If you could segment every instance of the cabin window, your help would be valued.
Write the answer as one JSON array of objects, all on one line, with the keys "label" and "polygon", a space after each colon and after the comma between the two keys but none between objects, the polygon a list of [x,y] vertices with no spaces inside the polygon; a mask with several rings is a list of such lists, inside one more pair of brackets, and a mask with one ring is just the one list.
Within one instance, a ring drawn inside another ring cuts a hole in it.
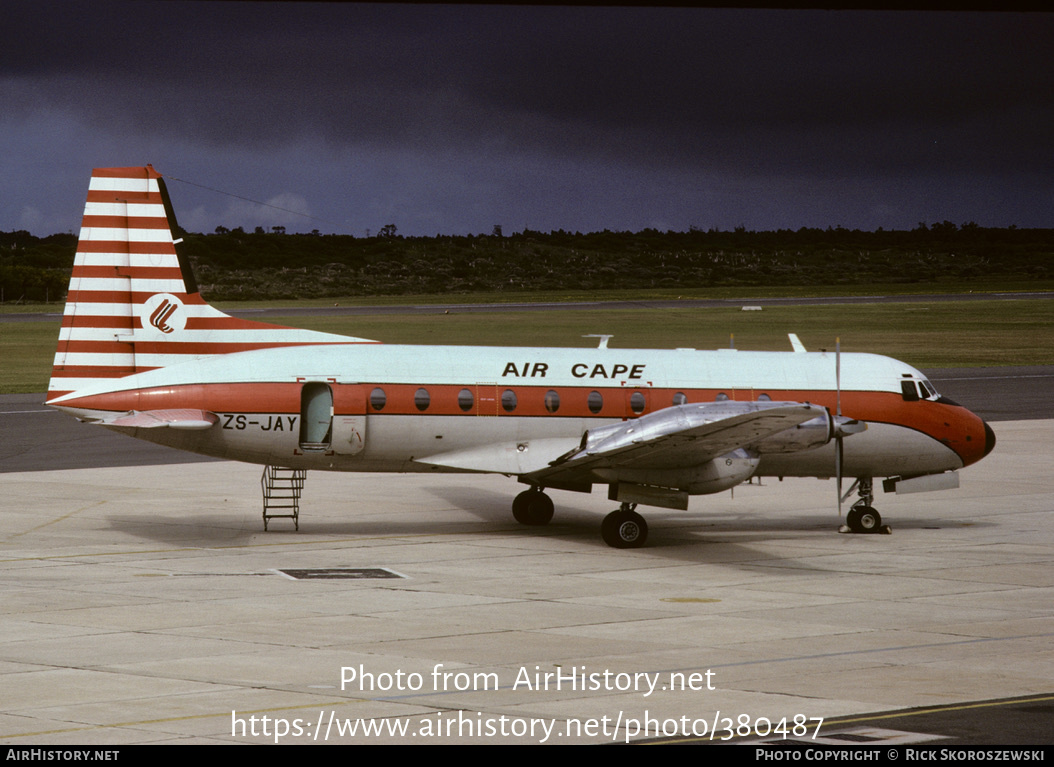
[{"label": "cabin window", "polygon": [[728,401],[729,397],[727,393],[721,392],[715,396],[715,401],[719,402]]},{"label": "cabin window", "polygon": [[918,401],[920,398],[914,380],[901,380],[902,396],[905,401],[911,402]]},{"label": "cabin window", "polygon": [[504,411],[509,412],[513,412],[517,406],[517,398],[515,393],[512,389],[507,389],[502,393],[501,400],[501,404]]},{"label": "cabin window", "polygon": [[771,401],[771,397],[767,393],[763,393],[758,396],[758,401]]},{"label": "cabin window", "polygon": [[466,388],[461,390],[458,395],[458,405],[461,410],[468,413],[473,407],[474,403],[474,398],[473,393],[468,389]]},{"label": "cabin window", "polygon": [[587,406],[591,413],[598,414],[601,410],[603,406],[603,396],[597,391],[593,391],[588,395],[587,402]]},{"label": "cabin window", "polygon": [[378,387],[371,391],[369,399],[371,407],[376,411],[382,411],[386,404],[386,394],[384,390]]},{"label": "cabin window", "polygon": [[631,394],[630,401],[630,407],[632,412],[637,415],[641,414],[644,410],[646,406],[646,399],[643,393],[636,391]]},{"label": "cabin window", "polygon": [[682,392],[676,392],[673,396],[673,405],[676,406],[686,404],[688,400],[686,395]]},{"label": "cabin window", "polygon": [[560,398],[558,393],[554,390],[550,390],[546,392],[544,399],[545,408],[550,413],[555,413],[559,410],[560,404]]},{"label": "cabin window", "polygon": [[414,402],[415,406],[419,411],[423,411],[427,410],[430,404],[430,395],[427,389],[423,388],[419,388],[415,393],[414,398]]}]

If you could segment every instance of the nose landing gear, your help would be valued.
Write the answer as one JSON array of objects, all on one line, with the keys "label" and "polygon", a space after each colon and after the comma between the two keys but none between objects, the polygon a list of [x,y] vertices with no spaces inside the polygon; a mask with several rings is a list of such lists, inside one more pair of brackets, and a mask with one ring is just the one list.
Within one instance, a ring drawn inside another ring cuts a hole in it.
[{"label": "nose landing gear", "polygon": [[862,477],[857,479],[844,496],[843,500],[851,495],[854,489],[858,489],[859,500],[855,502],[847,514],[846,523],[839,531],[857,534],[888,534],[892,532],[889,525],[883,525],[879,512],[872,507],[873,499],[873,483],[871,477]]}]

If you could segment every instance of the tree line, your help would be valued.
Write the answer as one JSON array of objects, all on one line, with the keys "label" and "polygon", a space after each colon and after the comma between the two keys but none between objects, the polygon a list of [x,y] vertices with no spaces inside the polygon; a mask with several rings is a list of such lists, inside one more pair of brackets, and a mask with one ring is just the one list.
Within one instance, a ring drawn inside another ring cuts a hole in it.
[{"label": "tree line", "polygon": [[[905,230],[860,231],[838,227],[767,231],[690,229],[686,232],[658,231],[542,232],[529,230],[505,235],[497,225],[490,234],[405,237],[390,223],[370,237],[326,234],[286,234],[283,228],[249,231],[220,227],[211,234],[180,232],[202,292],[209,300],[305,298],[405,294],[623,289],[702,288],[722,286],[811,285],[965,282],[982,286],[992,279],[1046,280],[1053,277],[1054,229],[985,228],[971,222],[959,225],[946,221]],[[61,300],[66,289],[76,247],[76,235],[62,233],[40,238],[19,230],[0,233],[0,298],[5,302]]]}]

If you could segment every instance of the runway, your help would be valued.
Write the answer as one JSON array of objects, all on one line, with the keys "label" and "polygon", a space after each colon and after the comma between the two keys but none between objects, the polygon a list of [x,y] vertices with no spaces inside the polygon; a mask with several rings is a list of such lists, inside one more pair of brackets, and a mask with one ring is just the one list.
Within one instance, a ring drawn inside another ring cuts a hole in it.
[{"label": "runway", "polygon": [[[745,305],[768,306],[796,306],[889,303],[930,303],[1014,300],[1054,299],[1054,291],[1014,292],[978,292],[974,293],[899,294],[891,295],[810,296],[714,299],[710,298],[567,301],[530,301],[491,303],[438,303],[354,306],[288,307],[242,309],[232,308],[224,309],[230,316],[261,320],[277,317],[308,316],[350,316],[408,314],[485,313],[511,311],[535,311],[542,312],[588,310],[651,309],[736,308]],[[25,322],[61,319],[62,312],[41,312],[43,313],[0,314],[0,322]]]},{"label": "runway", "polygon": [[[1037,410],[1031,384],[1049,385],[1049,370],[1003,370],[995,378],[976,371],[953,371],[937,388],[980,412],[1027,410],[1032,419],[996,420],[997,449],[963,474],[959,491],[875,498],[892,536],[838,535],[832,481],[802,480],[742,485],[735,492],[693,499],[689,512],[649,511],[650,544],[641,550],[610,550],[599,539],[599,521],[612,505],[600,494],[553,493],[558,516],[546,529],[514,524],[508,507],[519,486],[504,477],[309,474],[299,534],[280,522],[261,532],[258,467],[226,462],[140,465],[150,445],[113,435],[129,453],[100,461],[103,442],[77,444],[72,434],[103,432],[25,401],[1,399],[0,574],[4,587],[0,638],[0,744],[558,742],[692,741],[754,741],[762,730],[820,727],[817,743],[1051,743],[1048,708],[1054,686],[1054,491],[1051,399]],[[1006,394],[1008,375],[1030,382],[1021,401],[1005,396],[975,404],[954,386]],[[295,569],[338,570],[339,579],[292,579]],[[71,463],[116,465],[55,469],[56,453]],[[961,704],[997,700],[994,704],[964,711]],[[365,579],[371,567],[387,578]]]}]

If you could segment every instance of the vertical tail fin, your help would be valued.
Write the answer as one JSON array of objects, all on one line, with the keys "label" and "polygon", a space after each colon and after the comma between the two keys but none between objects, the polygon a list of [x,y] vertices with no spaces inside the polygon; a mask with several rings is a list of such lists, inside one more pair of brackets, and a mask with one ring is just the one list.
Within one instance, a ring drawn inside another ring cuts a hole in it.
[{"label": "vertical tail fin", "polygon": [[237,319],[211,307],[201,297],[188,262],[173,234],[178,229],[162,176],[150,166],[93,170],[48,393],[49,402],[72,392],[93,388],[130,375],[192,359],[246,350],[296,345],[369,342],[360,339]]}]

